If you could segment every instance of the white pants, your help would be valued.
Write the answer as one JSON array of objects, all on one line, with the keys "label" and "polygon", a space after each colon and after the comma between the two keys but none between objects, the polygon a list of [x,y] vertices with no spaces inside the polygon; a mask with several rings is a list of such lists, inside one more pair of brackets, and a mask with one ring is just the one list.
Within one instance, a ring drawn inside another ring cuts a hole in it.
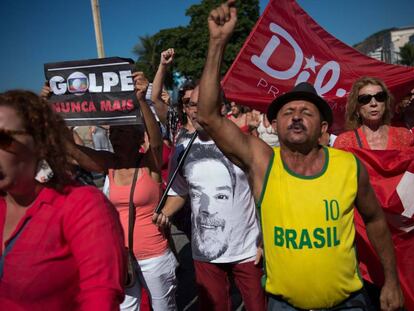
[{"label": "white pants", "polygon": [[120,306],[121,311],[140,311],[141,291],[141,283],[145,286],[149,293],[151,305],[152,305],[153,311],[175,311],[177,310],[175,298],[175,293],[177,285],[175,271],[177,264],[177,262],[172,252],[168,249],[163,255],[156,257],[137,261],[139,266],[136,267],[137,281],[133,287],[127,288],[125,292],[126,296],[123,302]]}]

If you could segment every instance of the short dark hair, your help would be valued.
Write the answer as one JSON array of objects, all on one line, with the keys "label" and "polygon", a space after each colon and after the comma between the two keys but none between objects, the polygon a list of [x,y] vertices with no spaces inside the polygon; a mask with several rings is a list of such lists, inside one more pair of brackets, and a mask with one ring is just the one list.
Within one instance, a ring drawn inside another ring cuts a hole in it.
[{"label": "short dark hair", "polygon": [[204,160],[209,160],[218,161],[222,163],[226,168],[230,176],[232,184],[233,195],[234,195],[236,183],[236,174],[235,169],[232,163],[219,151],[218,147],[214,144],[200,144],[196,143],[192,145],[192,146],[185,161],[185,168],[190,164],[194,164],[200,162]]}]

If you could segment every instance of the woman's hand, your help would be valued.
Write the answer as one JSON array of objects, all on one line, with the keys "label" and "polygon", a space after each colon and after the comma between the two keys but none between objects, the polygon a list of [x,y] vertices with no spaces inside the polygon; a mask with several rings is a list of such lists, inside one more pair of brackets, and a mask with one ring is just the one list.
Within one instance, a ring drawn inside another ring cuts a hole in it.
[{"label": "woman's hand", "polygon": [[132,75],[134,82],[135,90],[137,98],[140,101],[145,101],[145,97],[148,87],[149,83],[145,76],[143,72],[134,72]]}]

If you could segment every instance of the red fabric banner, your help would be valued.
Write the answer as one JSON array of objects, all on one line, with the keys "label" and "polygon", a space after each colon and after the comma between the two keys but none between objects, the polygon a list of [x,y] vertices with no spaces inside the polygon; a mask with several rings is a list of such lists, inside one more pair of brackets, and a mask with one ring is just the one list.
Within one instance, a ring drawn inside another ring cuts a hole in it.
[{"label": "red fabric banner", "polygon": [[[380,151],[361,149],[354,149],[348,150],[355,154],[366,167],[373,187],[379,201],[385,213],[392,235],[397,261],[399,276],[405,299],[407,310],[414,310],[414,147],[406,151],[388,150]],[[375,283],[380,287],[383,282],[383,274],[382,267],[377,256],[368,240],[364,224],[359,214],[356,213],[355,221],[357,233],[356,238],[357,250],[361,273],[364,278]]]},{"label": "red fabric banner", "polygon": [[330,130],[336,135],[343,130],[345,106],[346,98],[354,81],[361,76],[373,76],[383,79],[397,100],[401,99],[414,85],[414,68],[387,64],[366,56],[343,43],[331,35],[322,28],[293,0],[270,0],[263,14],[255,26],[222,82],[223,89],[227,98],[245,105],[255,108],[264,112],[271,101],[278,96],[290,90],[295,85],[300,82],[306,81],[313,84],[319,95],[323,96],[330,104],[334,113],[334,124]]}]

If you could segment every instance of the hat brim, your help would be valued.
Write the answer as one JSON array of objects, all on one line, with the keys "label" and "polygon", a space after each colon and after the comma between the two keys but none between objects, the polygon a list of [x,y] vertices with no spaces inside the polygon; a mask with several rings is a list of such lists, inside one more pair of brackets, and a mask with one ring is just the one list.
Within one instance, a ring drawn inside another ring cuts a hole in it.
[{"label": "hat brim", "polygon": [[317,95],[309,92],[298,91],[294,92],[289,92],[285,94],[280,96],[273,101],[268,108],[267,113],[267,117],[270,122],[276,118],[278,112],[285,104],[294,100],[304,100],[308,101],[312,103],[317,107],[320,112],[322,116],[323,120],[328,122],[329,126],[332,125],[333,119],[333,114],[331,109],[328,103],[323,99]]}]

